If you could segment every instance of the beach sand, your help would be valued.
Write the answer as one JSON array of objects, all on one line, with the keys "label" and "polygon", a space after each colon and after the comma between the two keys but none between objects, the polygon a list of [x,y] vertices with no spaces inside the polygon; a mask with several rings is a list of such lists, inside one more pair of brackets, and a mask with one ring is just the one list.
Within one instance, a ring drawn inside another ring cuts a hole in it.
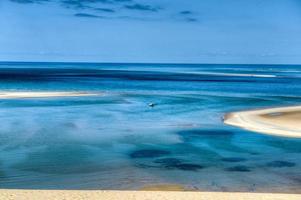
[{"label": "beach sand", "polygon": [[89,96],[100,95],[100,93],[79,92],[14,92],[0,91],[0,99],[5,99],[24,98],[38,98],[57,97],[70,97],[85,96]]},{"label": "beach sand", "polygon": [[0,199],[3,200],[55,200],[84,200],[88,199],[115,200],[164,200],[168,199],[175,200],[238,200],[301,200],[301,195],[295,194],[282,194],[260,193],[244,193],[210,192],[177,192],[155,191],[112,191],[94,190],[90,191],[78,190],[14,190],[2,189],[0,192]]},{"label": "beach sand", "polygon": [[257,110],[237,112],[230,113],[225,115],[224,120],[225,124],[231,125],[243,128],[248,130],[266,134],[280,136],[297,138],[301,138],[301,106],[292,106],[290,107],[283,107],[263,109]]},{"label": "beach sand", "polygon": [[139,190],[144,191],[184,191],[187,189],[184,186],[176,184],[160,184],[158,185],[150,185],[144,186]]}]

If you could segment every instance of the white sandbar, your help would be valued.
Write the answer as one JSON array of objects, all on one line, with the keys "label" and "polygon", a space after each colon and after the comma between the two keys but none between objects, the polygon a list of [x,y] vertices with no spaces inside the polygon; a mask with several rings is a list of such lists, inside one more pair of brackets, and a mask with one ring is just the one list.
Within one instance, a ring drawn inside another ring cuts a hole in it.
[{"label": "white sandbar", "polygon": [[289,107],[284,107],[272,108],[256,110],[237,112],[230,113],[225,115],[224,119],[224,123],[226,124],[235,126],[260,133],[269,134],[279,136],[298,138],[301,138],[301,106],[291,106]]},{"label": "white sandbar", "polygon": [[57,97],[70,97],[87,96],[91,96],[100,95],[100,93],[79,92],[30,92],[16,92],[0,91],[0,99],[4,99],[23,98],[38,98]]}]

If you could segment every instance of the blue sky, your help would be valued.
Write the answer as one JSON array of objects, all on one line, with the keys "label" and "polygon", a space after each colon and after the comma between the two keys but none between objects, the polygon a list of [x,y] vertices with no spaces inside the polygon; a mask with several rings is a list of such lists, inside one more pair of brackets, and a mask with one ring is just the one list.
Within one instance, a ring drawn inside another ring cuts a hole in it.
[{"label": "blue sky", "polygon": [[139,62],[162,63],[258,63],[301,64],[301,0],[296,0],[0,0],[0,60],[5,61],[68,61],[99,62]]}]

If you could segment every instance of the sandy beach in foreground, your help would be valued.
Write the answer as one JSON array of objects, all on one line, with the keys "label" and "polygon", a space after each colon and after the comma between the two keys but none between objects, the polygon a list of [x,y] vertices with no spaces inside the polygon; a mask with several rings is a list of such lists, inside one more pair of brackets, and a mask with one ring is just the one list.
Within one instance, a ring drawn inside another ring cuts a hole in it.
[{"label": "sandy beach in foreground", "polygon": [[0,99],[4,99],[23,98],[38,98],[57,97],[69,97],[86,96],[91,96],[100,95],[100,93],[79,92],[14,92],[0,91]]},{"label": "sandy beach in foreground", "polygon": [[284,107],[272,108],[256,110],[237,112],[230,113],[225,115],[224,120],[225,124],[231,125],[243,128],[248,130],[266,134],[280,136],[297,138],[301,138],[301,106],[292,106],[290,107]]},{"label": "sandy beach in foreground", "polygon": [[54,200],[52,199],[61,200],[82,200],[86,199],[117,200],[164,200],[168,199],[177,200],[233,200],[301,200],[301,195],[297,194],[282,194],[260,193],[239,193],[217,192],[177,192],[155,191],[111,191],[95,190],[91,191],[77,190],[14,190],[0,189],[0,200],[42,200]]}]

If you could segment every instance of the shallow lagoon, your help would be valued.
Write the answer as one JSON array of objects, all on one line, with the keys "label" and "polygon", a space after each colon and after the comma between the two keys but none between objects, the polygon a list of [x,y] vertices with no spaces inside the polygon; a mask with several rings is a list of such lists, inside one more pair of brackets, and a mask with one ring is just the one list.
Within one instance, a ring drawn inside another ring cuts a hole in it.
[{"label": "shallow lagoon", "polygon": [[[28,99],[0,99],[0,188],[76,189],[138,189],[147,185],[164,184],[181,184],[189,190],[216,191],[245,191],[301,193],[301,140],[262,135],[227,126],[222,123],[222,117],[226,112],[264,107],[301,104],[301,66],[270,66],[256,65],[252,66],[214,65],[177,65],[115,64],[9,63],[0,63],[0,91],[89,91],[105,93],[102,96]],[[151,102],[156,103],[154,107],[147,106]]]}]

